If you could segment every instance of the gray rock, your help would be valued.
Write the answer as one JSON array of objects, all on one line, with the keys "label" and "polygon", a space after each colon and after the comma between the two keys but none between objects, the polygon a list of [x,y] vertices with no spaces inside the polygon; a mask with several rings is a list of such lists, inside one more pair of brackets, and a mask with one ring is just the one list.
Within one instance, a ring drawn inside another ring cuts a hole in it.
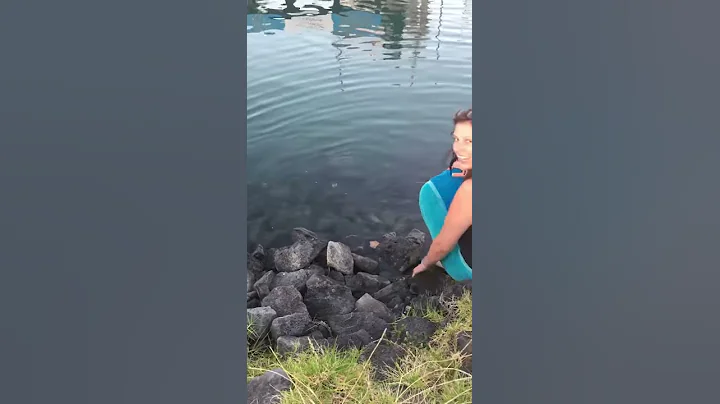
[{"label": "gray rock", "polygon": [[275,268],[280,272],[289,272],[294,271],[308,267],[324,248],[323,242],[315,241],[308,241],[302,240],[296,242],[290,246],[280,248],[274,251],[274,260]]},{"label": "gray rock", "polygon": [[318,320],[312,320],[307,326],[302,335],[309,335],[313,333],[318,333],[320,336],[320,338],[327,338],[331,337],[332,332],[329,326],[324,321]]},{"label": "gray rock", "polygon": [[425,236],[421,231],[414,229],[407,236],[402,238],[385,236],[376,249],[379,255],[380,261],[383,265],[394,269],[402,273],[415,267],[421,261],[423,254],[423,247]]},{"label": "gray rock", "polygon": [[291,286],[298,290],[302,294],[304,294],[306,290],[306,282],[310,275],[310,271],[306,269],[302,269],[292,272],[280,272],[276,274],[270,285],[270,289],[273,290],[280,286]]},{"label": "gray rock", "polygon": [[247,263],[248,267],[247,268],[248,272],[253,274],[256,275],[260,274],[265,270],[263,261],[258,259],[251,255],[248,255]]},{"label": "gray rock", "polygon": [[360,296],[365,293],[374,294],[391,283],[388,280],[382,277],[362,272],[354,275],[345,275],[345,284],[350,288],[352,292],[362,292]]},{"label": "gray rock", "polygon": [[426,237],[425,233],[417,229],[412,229],[405,238],[420,244],[424,244]]},{"label": "gray rock", "polygon": [[280,404],[281,400],[281,393],[291,389],[292,384],[286,372],[281,368],[275,368],[259,376],[255,377],[248,382],[248,404]]},{"label": "gray rock", "polygon": [[334,270],[330,270],[329,272],[328,270],[328,277],[333,280],[342,285],[346,285],[346,283],[345,278],[343,274]]},{"label": "gray rock", "polygon": [[352,333],[340,335],[334,339],[334,344],[339,350],[351,348],[361,348],[366,345],[370,343],[372,339],[368,332],[363,329],[361,329]]},{"label": "gray rock", "polygon": [[265,256],[264,265],[265,269],[268,270],[274,270],[275,268],[275,264],[274,260],[276,248],[269,248],[266,252]]},{"label": "gray rock", "polygon": [[266,296],[270,293],[270,286],[273,279],[276,273],[269,271],[264,273],[260,279],[255,282],[254,287],[255,291],[257,292],[258,298],[262,300]]},{"label": "gray rock", "polygon": [[359,364],[369,361],[373,370],[372,374],[374,379],[380,381],[386,380],[390,370],[394,369],[398,360],[404,356],[405,351],[401,346],[386,340],[372,342],[363,348],[358,360]]},{"label": "gray rock", "polygon": [[261,307],[261,303],[259,299],[255,297],[247,301],[247,303],[246,308],[249,309],[254,308]]},{"label": "gray rock", "polygon": [[444,296],[449,299],[456,299],[461,297],[466,291],[472,294],[472,285],[471,281],[460,281],[448,280],[441,293]]},{"label": "gray rock", "polygon": [[352,254],[349,247],[339,242],[331,241],[327,245],[327,266],[345,275],[351,275],[354,271],[354,262]]},{"label": "gray rock", "polygon": [[386,305],[390,310],[392,314],[398,318],[406,314],[409,306],[405,306],[403,299],[398,296],[394,296]]},{"label": "gray rock", "polygon": [[384,287],[372,295],[374,298],[384,303],[388,304],[388,302],[394,298],[399,298],[403,301],[409,294],[409,288],[408,283],[406,279],[402,279],[392,283]]},{"label": "gray rock", "polygon": [[309,312],[313,317],[324,320],[330,315],[351,313],[355,306],[355,300],[350,290],[347,286],[339,284],[335,281],[327,277],[319,275],[314,275],[307,280],[307,289],[304,300]]},{"label": "gray rock", "polygon": [[357,254],[352,254],[354,265],[359,271],[377,275],[379,273],[378,262],[370,258],[365,257]]},{"label": "gray rock", "polygon": [[457,334],[456,343],[457,348],[460,353],[464,356],[462,362],[461,370],[472,374],[472,333],[470,332],[462,331]]},{"label": "gray rock", "polygon": [[355,310],[358,312],[366,312],[374,314],[377,317],[389,323],[394,321],[394,317],[386,305],[379,301],[375,299],[370,295],[366,293],[356,302]]},{"label": "gray rock", "polygon": [[381,337],[383,333],[389,326],[387,322],[377,317],[373,313],[367,312],[354,312],[346,314],[334,315],[328,317],[327,322],[333,332],[337,335],[351,334],[362,329],[366,331],[373,339],[377,339]]},{"label": "gray rock", "polygon": [[320,340],[325,338],[324,334],[318,330],[313,330],[315,331],[311,331],[308,335],[308,337],[310,337],[316,340]]},{"label": "gray rock", "polygon": [[412,316],[408,317],[402,318],[395,323],[393,329],[392,336],[395,341],[399,343],[420,344],[427,344],[438,329],[438,325],[423,317]]},{"label": "gray rock", "polygon": [[247,309],[248,333],[249,340],[258,340],[263,338],[269,330],[273,320],[277,317],[277,313],[270,307],[259,307],[255,308]]},{"label": "gray rock", "polygon": [[307,268],[308,274],[308,278],[315,274],[320,275],[326,276],[328,274],[328,270],[316,264],[312,264]]},{"label": "gray rock", "polygon": [[302,336],[302,335],[308,324],[311,320],[307,313],[297,313],[275,318],[272,322],[270,328],[270,333],[273,340],[275,341],[282,336]]},{"label": "gray rock", "polygon": [[303,302],[302,294],[293,286],[279,286],[271,290],[271,291],[262,301],[262,306],[270,306],[277,314],[280,317],[296,313],[303,313],[307,314],[308,310]]},{"label": "gray rock", "polygon": [[247,288],[246,293],[250,293],[253,289],[254,284],[255,282],[255,277],[252,271],[247,271]]},{"label": "gray rock", "polygon": [[265,261],[265,251],[263,246],[259,244],[258,244],[255,249],[251,254],[252,257],[261,262]]},{"label": "gray rock", "polygon": [[391,232],[383,235],[380,240],[380,244],[388,243],[397,241],[398,239],[396,232]]}]

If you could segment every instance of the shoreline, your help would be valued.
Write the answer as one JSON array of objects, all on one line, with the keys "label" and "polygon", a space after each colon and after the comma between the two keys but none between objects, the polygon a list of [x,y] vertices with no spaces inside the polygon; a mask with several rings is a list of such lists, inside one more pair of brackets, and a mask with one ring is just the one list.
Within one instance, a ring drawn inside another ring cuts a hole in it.
[{"label": "shoreline", "polygon": [[[393,233],[385,234],[374,243],[360,240],[353,244],[322,239],[306,228],[294,228],[291,235],[292,244],[283,247],[266,249],[259,244],[248,255],[247,294],[248,346],[255,351],[271,351],[283,358],[318,349],[333,349],[341,352],[356,349],[364,353],[365,360],[369,359],[368,352],[380,349],[379,357],[388,356],[382,363],[396,362],[405,346],[429,343],[438,329],[443,329],[450,320],[445,302],[459,298],[466,292],[471,293],[471,283],[457,283],[438,267],[432,268],[412,279],[411,272],[427,251],[428,235],[415,228],[403,237]],[[254,391],[266,399],[263,386],[275,377],[271,373],[254,377],[249,386],[256,384]],[[429,310],[439,313],[433,322],[421,314]]]}]

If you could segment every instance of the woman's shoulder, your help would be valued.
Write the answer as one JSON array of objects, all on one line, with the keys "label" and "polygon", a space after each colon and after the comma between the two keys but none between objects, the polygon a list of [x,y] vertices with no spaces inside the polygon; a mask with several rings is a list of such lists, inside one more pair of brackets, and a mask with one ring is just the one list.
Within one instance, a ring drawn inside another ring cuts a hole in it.
[{"label": "woman's shoulder", "polygon": [[457,190],[453,199],[457,201],[457,203],[463,204],[468,203],[472,203],[472,178],[463,181]]},{"label": "woman's shoulder", "polygon": [[472,197],[472,178],[470,178],[463,181],[463,182],[458,189],[458,194],[462,195],[468,197],[466,196]]}]

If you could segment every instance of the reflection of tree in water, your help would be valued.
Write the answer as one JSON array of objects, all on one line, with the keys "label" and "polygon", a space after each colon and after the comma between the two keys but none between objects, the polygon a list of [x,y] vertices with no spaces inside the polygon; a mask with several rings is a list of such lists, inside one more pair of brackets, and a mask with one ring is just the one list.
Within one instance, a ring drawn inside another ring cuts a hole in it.
[{"label": "reflection of tree in water", "polygon": [[[248,14],[272,14],[284,20],[317,18],[321,16],[332,16],[332,33],[339,38],[332,45],[337,48],[354,47],[347,40],[372,37],[377,38],[383,49],[383,60],[398,60],[402,58],[403,52],[410,48],[414,67],[429,35],[429,0],[335,0],[318,2],[324,5],[313,4],[312,0],[301,1],[295,0],[248,0]],[[375,43],[366,41],[362,43]]]}]

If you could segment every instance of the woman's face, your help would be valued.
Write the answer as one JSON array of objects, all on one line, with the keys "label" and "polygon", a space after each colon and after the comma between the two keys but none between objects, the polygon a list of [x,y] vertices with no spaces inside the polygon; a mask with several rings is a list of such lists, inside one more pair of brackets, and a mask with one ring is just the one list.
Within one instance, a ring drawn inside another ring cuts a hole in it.
[{"label": "woman's face", "polygon": [[454,131],[453,136],[454,140],[453,145],[453,151],[458,158],[455,167],[465,170],[472,170],[472,122],[461,122],[456,125]]}]

